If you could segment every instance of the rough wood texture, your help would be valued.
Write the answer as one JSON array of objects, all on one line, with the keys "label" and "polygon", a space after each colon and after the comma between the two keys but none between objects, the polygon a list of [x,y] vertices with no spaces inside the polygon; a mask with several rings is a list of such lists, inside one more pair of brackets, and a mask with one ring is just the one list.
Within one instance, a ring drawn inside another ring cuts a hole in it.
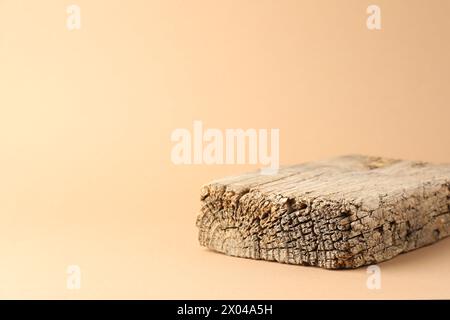
[{"label": "rough wood texture", "polygon": [[202,187],[201,194],[202,208],[197,220],[200,244],[214,250],[233,256],[274,261],[293,264],[317,266],[330,269],[351,268],[382,262],[402,253],[436,242],[450,234],[450,165],[434,165],[426,163],[361,156],[345,156],[329,160],[304,164],[283,168],[276,175],[268,176],[253,173],[217,180]]}]

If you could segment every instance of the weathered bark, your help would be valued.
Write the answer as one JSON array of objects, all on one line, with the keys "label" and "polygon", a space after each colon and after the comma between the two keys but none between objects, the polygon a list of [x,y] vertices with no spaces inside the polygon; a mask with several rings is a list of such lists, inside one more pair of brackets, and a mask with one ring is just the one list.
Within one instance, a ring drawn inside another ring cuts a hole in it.
[{"label": "weathered bark", "polygon": [[269,176],[253,173],[214,181],[204,186],[201,191],[202,208],[197,220],[200,244],[214,250],[233,256],[274,261],[293,264],[317,266],[330,269],[351,268],[382,262],[402,253],[436,242],[450,234],[450,165],[434,165],[426,163],[361,156],[345,156],[325,161],[315,162],[282,168],[276,175]]}]

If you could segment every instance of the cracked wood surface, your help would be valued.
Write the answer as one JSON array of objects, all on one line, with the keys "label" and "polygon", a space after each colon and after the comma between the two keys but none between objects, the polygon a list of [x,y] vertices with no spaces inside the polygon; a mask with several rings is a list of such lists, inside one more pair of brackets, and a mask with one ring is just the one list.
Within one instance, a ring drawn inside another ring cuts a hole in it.
[{"label": "cracked wood surface", "polygon": [[317,266],[330,269],[351,268],[382,262],[402,253],[436,242],[450,234],[450,165],[437,165],[428,163],[353,155],[281,168],[277,174],[268,176],[257,173],[250,173],[214,181],[201,188],[201,210],[197,218],[200,244],[216,251],[233,256],[295,264]]}]

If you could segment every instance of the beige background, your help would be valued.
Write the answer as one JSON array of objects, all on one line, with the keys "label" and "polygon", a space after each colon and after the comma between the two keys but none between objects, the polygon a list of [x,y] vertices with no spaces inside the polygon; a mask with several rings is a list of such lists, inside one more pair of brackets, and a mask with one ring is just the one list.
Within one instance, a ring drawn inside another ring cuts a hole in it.
[{"label": "beige background", "polygon": [[[159,1],[75,0],[81,8],[82,28],[78,31],[66,30],[66,1],[0,0],[0,298],[393,298],[450,298],[450,238],[382,264],[382,290],[373,291],[366,289],[367,270],[334,271],[233,258],[211,252],[198,246],[195,219],[199,206],[199,187],[212,179],[258,168],[250,165],[220,166],[174,166],[170,160],[170,133],[176,128],[191,128],[193,119],[202,120],[207,128],[280,128],[282,165],[351,153],[357,153],[450,163],[450,1],[392,0],[388,1],[338,0],[317,1],[221,0]],[[372,3],[382,7],[382,31],[369,31],[366,27],[366,7]],[[74,263],[82,267],[82,289],[66,290],[66,267]]]}]

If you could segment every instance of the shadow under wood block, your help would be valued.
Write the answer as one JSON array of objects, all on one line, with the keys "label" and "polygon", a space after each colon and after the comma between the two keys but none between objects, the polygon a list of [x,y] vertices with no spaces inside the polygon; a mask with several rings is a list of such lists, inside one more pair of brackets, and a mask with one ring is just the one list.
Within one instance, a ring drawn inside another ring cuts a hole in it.
[{"label": "shadow under wood block", "polygon": [[393,258],[397,255],[435,242],[450,234],[450,165],[436,165],[420,162],[405,161],[355,155],[339,157],[334,159],[303,164],[282,168],[277,174],[268,176],[256,172],[214,181],[202,187],[201,194],[202,208],[197,220],[200,244],[214,250],[233,256],[303,265],[309,265],[332,269],[357,267],[380,262]]}]

